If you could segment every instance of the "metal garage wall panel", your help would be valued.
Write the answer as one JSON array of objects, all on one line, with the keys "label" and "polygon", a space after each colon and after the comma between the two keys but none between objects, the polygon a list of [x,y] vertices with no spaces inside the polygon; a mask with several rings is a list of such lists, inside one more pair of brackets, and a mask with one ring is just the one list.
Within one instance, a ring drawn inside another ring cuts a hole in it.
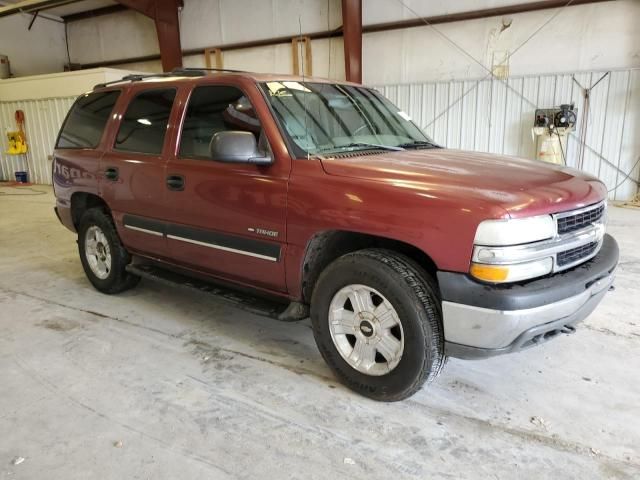
[{"label": "metal garage wall panel", "polygon": [[476,117],[478,98],[478,91],[476,87],[476,82],[472,81],[465,81],[462,88],[464,97],[461,102],[461,108],[463,113],[460,123],[460,143],[459,148],[466,150],[475,150],[475,135],[477,124]]},{"label": "metal garage wall panel", "polygon": [[557,77],[553,76],[541,76],[539,79],[537,97],[538,98],[528,99],[534,102],[542,108],[546,107],[550,107],[555,105],[555,95],[556,83]]},{"label": "metal garage wall panel", "polygon": [[[600,170],[601,159],[597,156],[600,151],[601,153],[603,136],[606,125],[608,90],[610,77],[607,77],[596,87],[592,90],[589,103],[588,128],[585,143],[591,146],[596,151],[586,150],[584,157],[584,161],[582,169],[591,174],[597,176]],[[593,72],[588,84],[592,85],[600,78],[602,74],[598,72]]]},{"label": "metal garage wall panel", "polygon": [[[606,100],[607,107],[604,116],[604,128],[602,129],[600,143],[601,143],[600,152],[603,157],[611,161],[614,165],[618,166],[620,162],[619,153],[624,126],[627,95],[629,86],[630,72],[614,72],[609,76],[606,88],[607,97]],[[617,184],[617,169],[603,161],[600,161],[598,167],[598,177],[608,184],[613,185]],[[602,85],[603,91],[605,91],[605,85]]]},{"label": "metal garage wall panel", "polygon": [[568,99],[573,98],[573,91],[574,83],[570,75],[558,75],[556,78],[556,82],[554,100],[553,105],[560,105],[558,104],[563,103]]},{"label": "metal garage wall panel", "polygon": [[475,141],[475,146],[474,150],[483,151],[489,151],[489,141],[491,130],[489,121],[491,116],[492,107],[491,102],[491,81],[478,81],[476,89],[478,93],[477,101]]},{"label": "metal garage wall panel", "polygon": [[640,69],[636,69],[629,72],[629,85],[625,102],[625,119],[622,134],[622,140],[620,144],[618,156],[619,162],[618,166],[624,173],[616,170],[616,185],[621,184],[617,190],[617,194],[620,199],[626,199],[632,197],[637,191],[637,185],[631,179],[636,179],[640,178],[640,163],[634,167],[629,179],[625,181],[625,175],[640,158],[640,120]]},{"label": "metal garage wall panel", "polygon": [[533,120],[533,111],[537,101],[540,81],[539,77],[526,77],[522,79],[522,90],[518,92],[521,99],[521,118],[523,123],[521,126],[521,133],[519,137],[521,142],[518,155],[527,158],[535,158],[535,144],[531,132],[531,128]]},{"label": "metal garage wall panel", "polygon": [[[47,184],[51,183],[51,164],[48,159],[52,152],[59,129],[71,105],[75,101],[75,97],[66,97],[36,100],[28,100],[12,102],[0,102],[0,122],[2,136],[0,156],[0,179],[5,180],[15,180],[15,171],[22,170],[28,170],[32,183]],[[16,129],[15,116],[15,110],[22,110],[25,115],[25,128],[29,150],[27,157],[7,155],[8,142],[5,132],[8,129],[12,130]]]},{"label": "metal garage wall panel", "polygon": [[523,79],[509,79],[508,84],[510,88],[506,90],[505,106],[503,127],[505,131],[513,131],[514,135],[506,135],[503,131],[501,142],[501,151],[503,154],[516,156],[519,154],[522,132],[522,127],[526,122],[526,118],[523,118],[522,111],[522,97],[516,93],[522,90]]},{"label": "metal garage wall panel", "polygon": [[[578,109],[578,123],[575,132],[569,137],[566,152],[567,165],[576,168],[580,165],[579,155],[581,150],[578,136],[584,117],[585,106],[583,92],[573,79],[588,88],[605,75],[605,71],[584,72],[513,77],[504,82],[489,78],[478,80],[433,82],[417,84],[384,85],[377,88],[409,114],[435,141],[448,147],[535,158],[535,145],[531,132],[535,109],[555,106],[565,103],[574,103]],[[634,180],[639,180],[640,165],[636,166],[629,179],[623,180],[640,157],[640,86],[640,68],[611,71],[592,91],[582,166],[583,170],[600,178],[610,191],[609,198],[613,200],[629,200],[639,191]]]},{"label": "metal garage wall panel", "polygon": [[488,150],[497,153],[503,153],[504,135],[505,130],[504,126],[506,110],[507,86],[502,82],[494,79],[491,83],[491,99],[489,121],[489,127]]},{"label": "metal garage wall panel", "polygon": [[450,82],[445,83],[440,83],[435,85],[434,98],[435,111],[437,112],[435,119],[432,126],[433,130],[433,134],[435,138],[442,138],[445,143],[447,138],[449,119],[449,108],[450,103],[449,90]]},{"label": "metal garage wall panel", "polygon": [[[448,112],[449,115],[447,127],[447,143],[451,145],[455,145],[455,148],[460,148],[462,135],[461,129],[462,121],[462,110],[463,104],[461,100],[455,104]],[[460,98],[463,93],[463,82],[451,82],[449,90],[449,100]]]},{"label": "metal garage wall panel", "polygon": [[428,136],[434,137],[434,123],[429,125],[429,121],[437,115],[436,108],[436,84],[426,84],[422,86],[424,95],[423,108],[419,115],[422,120],[419,125],[426,126],[425,130]]}]

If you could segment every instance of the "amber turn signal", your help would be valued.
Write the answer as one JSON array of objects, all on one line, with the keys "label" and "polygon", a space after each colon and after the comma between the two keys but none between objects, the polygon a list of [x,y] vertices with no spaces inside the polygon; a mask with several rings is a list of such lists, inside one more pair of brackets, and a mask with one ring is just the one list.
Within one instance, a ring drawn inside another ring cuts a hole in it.
[{"label": "amber turn signal", "polygon": [[480,264],[472,263],[470,271],[471,275],[480,280],[488,282],[504,282],[508,278],[509,272],[509,267],[505,266]]}]

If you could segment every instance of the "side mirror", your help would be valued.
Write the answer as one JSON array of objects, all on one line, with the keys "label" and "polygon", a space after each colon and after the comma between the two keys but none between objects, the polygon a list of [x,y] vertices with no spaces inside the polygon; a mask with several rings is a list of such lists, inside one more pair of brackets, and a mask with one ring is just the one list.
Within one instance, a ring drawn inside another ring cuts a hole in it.
[{"label": "side mirror", "polygon": [[209,151],[211,159],[222,162],[237,163],[246,163],[262,165],[268,165],[274,162],[269,153],[260,151],[253,133],[244,131],[222,131],[214,134],[209,145]]}]

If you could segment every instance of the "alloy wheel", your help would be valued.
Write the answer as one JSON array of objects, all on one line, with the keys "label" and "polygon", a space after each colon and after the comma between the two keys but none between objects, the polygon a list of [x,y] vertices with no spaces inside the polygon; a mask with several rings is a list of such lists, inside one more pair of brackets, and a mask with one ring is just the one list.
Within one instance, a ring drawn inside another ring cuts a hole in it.
[{"label": "alloy wheel", "polygon": [[108,277],[112,267],[112,258],[109,243],[103,231],[98,226],[94,225],[87,229],[85,235],[84,244],[85,256],[88,264],[91,270],[99,279],[103,280]]},{"label": "alloy wheel", "polygon": [[391,372],[400,362],[404,349],[404,336],[401,321],[394,307],[381,293],[368,286],[355,284],[343,287],[333,296],[329,309],[329,326],[331,337],[340,355],[352,368],[367,375],[380,376]]}]

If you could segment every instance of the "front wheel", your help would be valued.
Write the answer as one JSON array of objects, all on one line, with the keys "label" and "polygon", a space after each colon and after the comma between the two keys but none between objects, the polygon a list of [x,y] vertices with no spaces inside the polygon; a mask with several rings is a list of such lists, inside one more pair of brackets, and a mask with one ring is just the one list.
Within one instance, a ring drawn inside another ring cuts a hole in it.
[{"label": "front wheel", "polygon": [[384,401],[397,401],[411,396],[427,381],[431,381],[437,376],[445,362],[440,305],[436,288],[429,276],[410,259],[393,251],[378,249],[367,249],[344,255],[327,267],[318,280],[311,300],[311,316],[316,342],[323,357],[338,377],[350,388],[373,399]]}]

